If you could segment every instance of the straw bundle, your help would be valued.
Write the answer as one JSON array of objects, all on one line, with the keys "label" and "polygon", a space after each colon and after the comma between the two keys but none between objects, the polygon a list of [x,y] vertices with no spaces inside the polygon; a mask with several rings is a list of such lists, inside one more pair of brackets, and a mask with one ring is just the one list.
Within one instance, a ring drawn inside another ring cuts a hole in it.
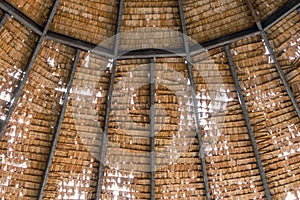
[{"label": "straw bundle", "polygon": [[161,2],[159,1],[138,1],[132,0],[130,1],[125,1],[122,25],[121,29],[122,31],[129,30],[134,28],[147,27],[158,27],[162,28],[162,27],[174,30],[180,30],[180,21],[178,13],[178,1],[169,0]]},{"label": "straw bundle", "polygon": [[198,42],[202,42],[217,38],[226,34],[236,32],[250,27],[253,25],[253,21],[249,12],[246,6],[242,1],[238,1],[232,0],[233,1],[224,0],[211,2],[209,1],[193,1],[183,1],[185,14],[186,18],[187,31],[188,35]]},{"label": "straw bundle", "polygon": [[[252,117],[251,122],[255,135],[256,139],[268,180],[271,192],[275,198],[281,199],[285,195],[286,191],[289,191],[300,186],[296,180],[299,179],[299,154],[298,150],[299,146],[298,136],[299,124],[299,119],[295,111],[279,78],[278,73],[274,73],[275,67],[271,60],[269,59],[267,54],[263,55],[262,52],[266,50],[259,36],[247,41],[243,40],[235,43],[232,51],[238,54],[233,56],[236,63],[238,75],[240,80],[244,95],[247,101],[248,111]],[[260,63],[256,63],[256,56],[262,57],[262,54],[264,58],[260,59]],[[239,61],[239,59],[244,53],[248,57]],[[264,70],[259,70],[258,65],[261,65]],[[277,179],[281,176],[279,183]]]},{"label": "straw bundle", "polygon": [[[105,40],[110,37],[114,35],[115,31],[115,25],[117,20],[118,6],[118,1],[116,0],[108,1],[104,0],[98,1],[84,1],[80,2],[71,0],[62,0],[59,6],[56,14],[54,18],[51,26],[51,30],[74,37],[75,38],[91,42],[97,44],[101,44]],[[108,42],[107,47],[111,48],[113,46]]]},{"label": "straw bundle", "polygon": [[[11,191],[7,188],[7,194],[12,193],[8,199],[25,196],[33,198],[37,196],[38,191],[45,167],[51,145],[52,137],[55,128],[55,124],[60,110],[60,100],[64,93],[57,91],[57,87],[63,87],[68,77],[72,52],[70,48],[48,41],[44,42],[39,56],[36,61],[30,74],[29,79],[23,91],[22,99],[19,99],[18,106],[13,115],[9,123],[1,145],[2,153],[2,165],[1,167],[5,174],[3,177],[11,176],[12,178],[7,182],[8,186],[19,186]],[[49,64],[49,57],[53,58],[56,62]],[[3,179],[0,184],[6,184]]]},{"label": "straw bundle", "polygon": [[[2,28],[0,32],[2,38],[0,42],[1,59],[0,63],[1,77],[0,84],[1,82],[1,93],[2,99],[0,100],[1,104],[1,116],[5,116],[8,108],[8,103],[13,98],[13,94],[22,75],[22,73],[31,53],[31,51],[35,44],[36,36],[30,31],[18,22],[12,18],[9,18],[6,22]],[[16,34],[17,30],[19,32]]]},{"label": "straw bundle", "polygon": [[178,2],[173,0],[166,1],[125,1],[123,12],[122,22],[121,29],[121,39],[120,50],[131,50],[149,48],[162,48],[160,49],[180,47],[182,46],[181,26],[179,17],[178,12]]},{"label": "straw bundle", "polygon": [[35,1],[37,0],[8,0],[11,4],[17,8],[38,23],[38,24],[43,25],[48,16],[50,12],[50,10],[53,4],[53,1],[49,0]]},{"label": "straw bundle", "polygon": [[270,15],[276,10],[280,7],[287,3],[287,0],[279,0],[275,1],[269,0],[251,0],[251,2],[259,15],[262,19],[264,19],[268,16]]},{"label": "straw bundle", "polygon": [[[169,57],[161,58],[155,54],[149,59],[119,59],[105,58],[85,50],[90,49],[91,43],[107,47],[113,52],[119,5],[119,0],[76,1],[72,0],[61,0],[50,27],[51,37],[44,38],[24,87],[0,143],[0,199],[37,199],[42,193],[43,199],[96,199],[97,194],[103,199],[204,199],[208,191],[212,199],[265,199],[267,194],[255,155],[247,128],[253,130],[262,164],[273,199],[283,199],[289,197],[299,198],[300,178],[300,148],[299,139],[300,119],[267,49],[260,35],[250,36],[241,40],[231,40],[232,33],[248,33],[255,24],[244,0],[221,0],[183,1],[184,23],[180,19],[178,0],[154,1],[126,0],[122,12],[121,32],[119,52],[150,48],[157,49],[184,48],[181,24],[186,23],[188,38],[191,46],[197,43],[230,40],[225,48],[220,46],[192,56],[191,61],[193,81],[189,72],[188,58]],[[8,6],[15,17],[6,15],[0,10],[1,23],[0,36],[0,116],[2,124],[7,115],[14,94],[17,90],[39,37],[18,21],[22,19],[16,10]],[[299,11],[294,10],[266,31],[276,57],[291,88],[300,107],[299,45],[300,21]],[[37,1],[9,0],[11,4],[43,27],[54,2],[46,0]],[[265,1],[252,2],[261,19],[266,19],[288,3],[297,4],[293,0]],[[230,67],[235,67],[245,103],[240,99]],[[65,97],[69,80],[73,80],[69,97]],[[63,41],[64,35],[56,38],[59,33],[80,41],[72,43],[71,39]],[[249,124],[241,108],[245,105],[250,119]],[[36,27],[33,21],[25,20],[26,27]],[[151,70],[154,66],[154,85],[150,84]],[[57,145],[53,143],[55,135],[59,135]],[[77,66],[75,73],[71,73],[74,62]],[[52,146],[54,150],[53,162],[50,154]],[[0,1],[1,9],[8,2]],[[59,40],[63,43],[54,42],[48,38]],[[235,66],[231,66],[230,53]],[[155,185],[150,181],[154,175]],[[154,109],[150,104],[154,98]],[[153,127],[155,138],[151,138]],[[45,177],[45,188],[41,187]],[[149,115],[154,110],[154,118]],[[136,51],[141,58],[143,53]]]}]

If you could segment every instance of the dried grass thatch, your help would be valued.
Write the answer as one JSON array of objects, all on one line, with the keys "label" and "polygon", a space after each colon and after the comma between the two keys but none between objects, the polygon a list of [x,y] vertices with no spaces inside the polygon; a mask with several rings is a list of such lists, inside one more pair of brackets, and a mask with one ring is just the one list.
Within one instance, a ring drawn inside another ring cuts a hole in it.
[{"label": "dried grass thatch", "polygon": [[[0,2],[0,63],[0,118],[1,126],[0,137],[0,199],[114,199],[268,199],[269,192],[273,199],[299,199],[300,193],[300,114],[299,110],[300,102],[300,21],[299,4],[294,0],[241,1],[237,0],[188,0],[184,1],[132,0],[118,1],[114,0],[85,1],[61,0],[56,10],[52,10],[55,2],[45,0],[35,1],[8,0]],[[51,12],[56,12],[45,37],[41,32]],[[263,21],[263,33],[259,32],[252,15],[257,15]],[[274,51],[275,61],[267,41],[262,39],[265,33]],[[26,79],[25,71],[32,63],[32,67]],[[285,15],[274,20],[274,13]],[[283,74],[276,67],[278,61]],[[201,44],[210,48],[201,50]],[[289,85],[292,95],[285,83],[285,79]],[[129,54],[132,59],[123,59]]]}]

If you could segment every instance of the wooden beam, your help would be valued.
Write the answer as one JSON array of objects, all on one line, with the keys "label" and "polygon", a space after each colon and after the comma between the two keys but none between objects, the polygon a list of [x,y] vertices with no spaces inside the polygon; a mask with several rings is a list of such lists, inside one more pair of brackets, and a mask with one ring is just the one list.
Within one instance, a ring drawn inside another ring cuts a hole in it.
[{"label": "wooden beam", "polygon": [[6,22],[9,17],[9,14],[6,12],[5,12],[0,22],[0,30]]},{"label": "wooden beam", "polygon": [[229,45],[225,45],[225,51],[230,68],[231,73],[233,77],[234,82],[237,92],[239,100],[242,110],[245,120],[249,135],[254,153],[259,172],[260,174],[267,199],[270,200],[272,199],[264,170],[262,162],[260,158],[260,156],[256,141],[253,130],[251,124],[249,114],[247,110],[246,104],[242,93],[242,90],[239,83],[238,77],[235,70],[235,67],[232,56],[231,54]]},{"label": "wooden beam", "polygon": [[[260,31],[261,36],[262,36],[265,47],[268,49],[270,56],[273,61],[277,71],[284,86],[291,100],[297,114],[300,120],[300,110],[298,104],[289,84],[285,76],[277,59],[275,54],[274,49],[270,43],[266,33],[262,24],[260,21],[261,20],[259,20],[255,22],[257,26]],[[249,0],[245,0],[247,4],[248,8],[251,12],[254,19],[259,19],[259,18],[256,13],[256,12],[251,3]],[[291,0],[290,3],[292,4],[287,7],[292,7],[292,9],[296,9],[297,6],[298,8],[300,4],[299,0]]]},{"label": "wooden beam", "polygon": [[[1,139],[6,130],[7,125],[16,107],[18,101],[22,93],[24,87],[27,81],[28,77],[36,58],[37,57],[41,47],[51,23],[57,8],[60,1],[61,0],[56,0],[52,8],[49,16],[46,22],[45,26],[41,35],[30,57],[24,72],[23,71],[23,76],[18,87],[14,93],[12,98],[8,112],[4,121],[3,120],[1,128],[0,133],[0,137]],[[2,4],[5,1],[1,1]]]},{"label": "wooden beam", "polygon": [[62,108],[58,119],[59,119],[56,126],[56,130],[54,134],[54,137],[51,148],[47,163],[46,169],[44,173],[43,180],[40,189],[38,197],[38,200],[42,200],[44,195],[44,189],[45,191],[47,181],[49,176],[50,170],[55,152],[58,141],[59,136],[64,118],[65,113],[72,85],[75,75],[76,70],[79,60],[80,54],[80,50],[77,49],[76,52],[75,58],[70,76],[69,81],[66,88],[66,91],[64,95]]},{"label": "wooden beam", "polygon": [[105,58],[109,58],[113,57],[113,51],[110,49],[105,48],[107,47],[103,47],[99,45],[98,45],[85,41],[75,38],[58,33],[52,31],[48,31],[48,33],[46,37],[47,39],[55,41],[74,48],[78,48],[84,51],[90,51],[90,52],[103,57]]},{"label": "wooden beam", "polygon": [[187,66],[188,70],[188,76],[190,83],[191,89],[194,108],[195,125],[199,146],[199,158],[201,162],[202,173],[203,177],[203,183],[204,181],[206,199],[209,200],[211,199],[210,194],[210,190],[207,172],[205,157],[205,155],[203,147],[202,135],[201,131],[199,115],[198,108],[198,102],[196,97],[196,93],[194,81],[194,77],[192,67],[190,53],[190,48],[189,44],[186,30],[185,19],[182,0],[178,0],[179,7],[179,11],[183,36],[184,45],[186,53]]},{"label": "wooden beam", "polygon": [[124,4],[124,0],[120,0],[119,4],[118,19],[117,23],[115,39],[114,44],[114,54],[111,74],[109,87],[106,106],[106,112],[105,116],[104,129],[102,137],[101,154],[99,164],[98,176],[96,192],[95,198],[96,200],[100,200],[102,189],[103,178],[104,168],[105,157],[107,148],[108,136],[109,121],[110,119],[111,105],[112,95],[114,88],[114,83],[116,67],[116,60],[118,53],[119,46],[120,40],[120,30],[122,22],[122,17]]},{"label": "wooden beam", "polygon": [[150,190],[150,198],[151,200],[155,200],[155,61],[152,57],[150,60],[150,117],[150,135],[151,133],[150,142],[150,167],[151,171]]},{"label": "wooden beam", "polygon": [[289,0],[288,2],[284,4],[281,8],[274,13],[265,20],[261,22],[262,26],[264,30],[265,31],[272,27],[277,23],[287,16],[291,13],[295,11],[297,9],[299,13],[300,5],[300,1],[298,0]]}]

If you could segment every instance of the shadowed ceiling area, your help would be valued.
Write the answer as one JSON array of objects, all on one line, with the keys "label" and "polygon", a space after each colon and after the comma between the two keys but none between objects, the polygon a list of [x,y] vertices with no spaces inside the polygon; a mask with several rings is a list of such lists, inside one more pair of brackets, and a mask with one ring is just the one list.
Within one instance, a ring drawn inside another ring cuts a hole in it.
[{"label": "shadowed ceiling area", "polygon": [[295,200],[300,199],[300,0],[90,0],[86,1],[64,0],[0,0],[0,200],[17,199],[74,199],[120,200],[139,199],[195,199],[276,199]]}]

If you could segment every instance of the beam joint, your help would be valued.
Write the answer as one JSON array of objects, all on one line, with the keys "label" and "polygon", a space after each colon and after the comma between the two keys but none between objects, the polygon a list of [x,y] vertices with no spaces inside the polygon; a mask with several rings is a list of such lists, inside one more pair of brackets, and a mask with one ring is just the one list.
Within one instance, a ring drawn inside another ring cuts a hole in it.
[{"label": "beam joint", "polygon": [[300,6],[300,1],[298,0],[290,0],[285,4],[278,10],[261,22],[261,23],[263,27],[264,31],[266,31],[272,27],[277,23],[294,11],[297,9],[299,12]]},{"label": "beam joint", "polygon": [[265,189],[265,193],[268,200],[271,200],[272,198],[267,181],[260,156],[257,145],[253,130],[251,124],[249,114],[247,110],[246,104],[243,96],[241,86],[240,88],[238,77],[236,73],[234,64],[229,45],[225,45],[225,51],[228,61],[230,68],[231,73],[233,77],[234,82],[237,92],[239,100],[242,110],[245,120],[248,131],[253,149],[260,176],[262,180],[264,189]]},{"label": "beam joint", "polygon": [[31,19],[26,15],[13,6],[5,0],[1,0],[3,1],[0,1],[0,8],[5,12],[12,16],[21,23],[34,32],[39,35],[43,34],[42,33],[42,27],[34,21]]},{"label": "beam joint", "polygon": [[[245,0],[247,4],[248,8],[251,12],[254,19],[256,19],[256,24],[259,30],[263,40],[265,47],[268,49],[269,53],[270,56],[273,61],[277,71],[284,86],[289,96],[297,114],[300,120],[300,110],[297,102],[293,92],[285,76],[277,59],[275,54],[274,49],[270,43],[266,33],[261,22],[258,17],[253,6],[249,0]],[[290,2],[296,2],[294,6],[293,5],[293,9],[296,9],[297,6],[298,8],[300,4],[299,0],[293,0]]]},{"label": "beam joint", "polygon": [[8,19],[9,18],[9,14],[6,12],[5,12],[0,22],[0,29],[2,29],[2,28]]},{"label": "beam joint", "polygon": [[50,170],[55,152],[58,141],[59,136],[64,118],[69,97],[72,85],[75,75],[76,70],[79,60],[80,55],[80,51],[81,50],[77,49],[73,65],[68,84],[67,83],[66,91],[63,98],[63,102],[61,110],[56,127],[56,129],[49,156],[45,172],[43,178],[42,185],[41,185],[38,197],[38,200],[42,200],[44,195],[44,189],[45,191],[47,181],[49,176]]},{"label": "beam joint", "polygon": [[200,122],[198,108],[198,102],[196,96],[196,92],[195,88],[193,71],[191,61],[190,50],[186,29],[185,19],[182,0],[178,0],[179,7],[179,11],[183,36],[184,45],[186,53],[187,66],[188,70],[188,76],[190,83],[194,109],[195,121],[195,125],[199,146],[199,158],[200,158],[203,177],[204,184],[205,188],[206,199],[209,200],[211,199],[210,192],[210,190],[208,178],[204,151],[203,146],[202,136]]},{"label": "beam joint", "polygon": [[[0,135],[0,139],[1,139],[6,130],[7,125],[16,107],[18,101],[22,93],[24,87],[27,81],[30,72],[37,57],[42,45],[55,13],[59,4],[60,0],[56,0],[51,10],[51,12],[46,22],[45,26],[41,35],[39,38],[34,50],[33,51],[30,57],[20,82],[18,87],[13,95],[13,97],[10,102],[9,107],[9,109],[5,119],[2,123],[1,125]],[[6,1],[1,1],[1,3],[5,2]],[[0,5],[4,5],[2,4],[0,4]]]}]

